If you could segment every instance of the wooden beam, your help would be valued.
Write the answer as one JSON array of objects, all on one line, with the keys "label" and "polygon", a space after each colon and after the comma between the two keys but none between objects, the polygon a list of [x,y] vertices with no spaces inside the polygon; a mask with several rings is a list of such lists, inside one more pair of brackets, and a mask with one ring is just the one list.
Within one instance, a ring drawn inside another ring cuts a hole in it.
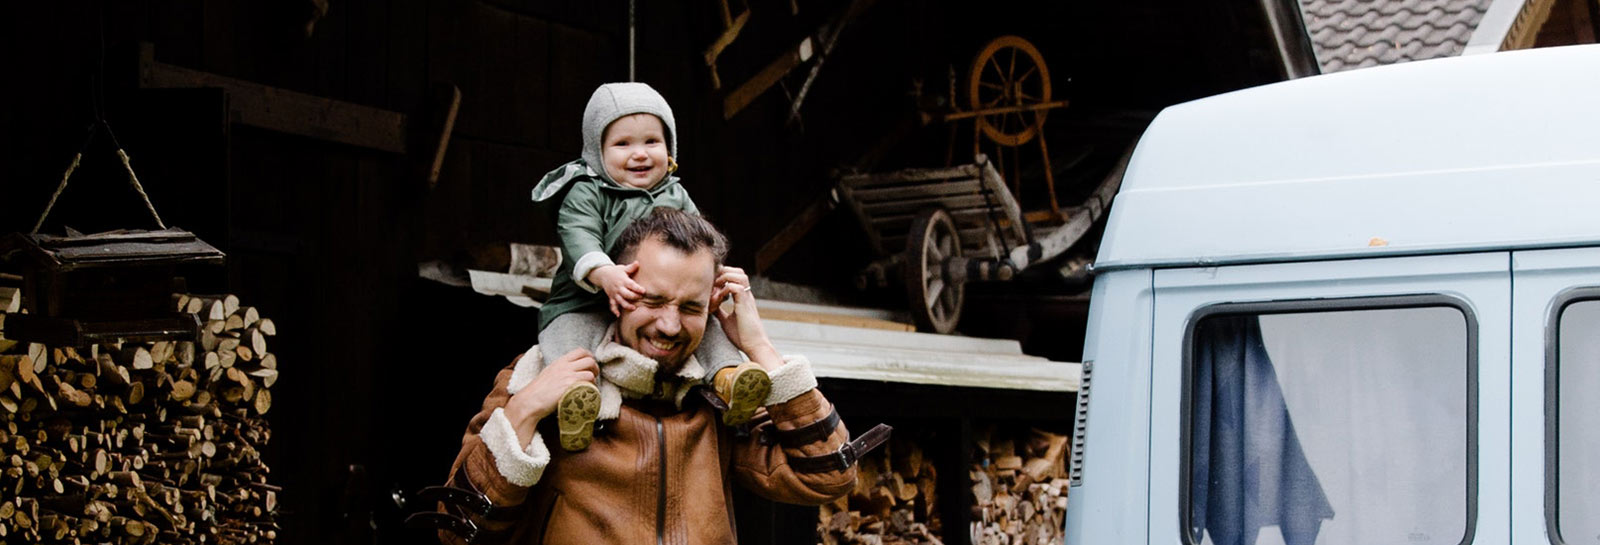
[{"label": "wooden beam", "polygon": [[796,243],[814,228],[838,203],[837,190],[830,190],[828,194],[808,205],[801,213],[756,252],[756,271],[760,274],[769,268]]},{"label": "wooden beam", "polygon": [[713,89],[721,89],[721,83],[716,62],[723,50],[736,40],[750,16],[750,11],[747,9],[735,18],[730,18],[725,0],[722,5],[725,27],[723,32],[707,49],[704,54],[704,59],[711,73]]},{"label": "wooden beam", "polygon": [[1535,43],[1539,32],[1549,18],[1555,0],[1527,0],[1517,15],[1500,48],[1503,51],[1532,48]]},{"label": "wooden beam", "polygon": [[994,166],[985,155],[980,154],[977,158],[977,163],[981,165],[982,173],[981,179],[998,202],[999,207],[1008,221],[1015,241],[1026,241],[1027,237],[1023,226],[1025,221],[1021,214],[1020,207]]},{"label": "wooden beam", "polygon": [[154,46],[145,42],[140,45],[138,64],[138,85],[142,88],[221,88],[227,93],[230,110],[239,124],[393,153],[405,153],[406,147],[407,117],[401,113],[268,86],[257,83],[157,62],[154,58]]},{"label": "wooden beam", "polygon": [[449,98],[436,146],[434,156],[430,165],[427,177],[428,186],[430,190],[436,186],[441,173],[448,146],[453,133],[462,97],[459,87],[453,84],[448,84]]},{"label": "wooden beam", "polygon": [[989,108],[946,114],[942,117],[944,121],[952,121],[976,117],[982,115],[1000,115],[1012,113],[1037,112],[1052,109],[1065,107],[1069,105],[1069,101],[1053,101],[1035,104]]},{"label": "wooden beam", "polygon": [[814,312],[778,309],[761,309],[759,312],[764,321],[769,320],[830,325],[858,328],[890,331],[911,332],[915,331],[915,326],[904,323],[865,317]]},{"label": "wooden beam", "polygon": [[760,95],[777,83],[780,79],[802,63],[810,59],[814,49],[812,37],[808,36],[793,49],[784,53],[770,63],[760,72],[730,92],[724,100],[724,119],[730,119]]}]

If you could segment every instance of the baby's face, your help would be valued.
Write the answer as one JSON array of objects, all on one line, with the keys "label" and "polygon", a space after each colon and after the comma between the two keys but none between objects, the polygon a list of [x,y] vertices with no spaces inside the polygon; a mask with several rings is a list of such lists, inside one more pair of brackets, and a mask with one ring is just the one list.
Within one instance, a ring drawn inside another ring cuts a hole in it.
[{"label": "baby's face", "polygon": [[607,127],[603,140],[603,162],[607,173],[613,180],[626,186],[647,189],[652,187],[666,176],[668,169],[668,151],[663,125],[657,117],[651,114],[639,113],[619,118]]}]

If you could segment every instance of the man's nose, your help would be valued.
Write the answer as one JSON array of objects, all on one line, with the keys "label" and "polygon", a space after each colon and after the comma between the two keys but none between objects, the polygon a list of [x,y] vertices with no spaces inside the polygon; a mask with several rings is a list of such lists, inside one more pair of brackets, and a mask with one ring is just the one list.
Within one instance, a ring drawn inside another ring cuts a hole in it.
[{"label": "man's nose", "polygon": [[675,309],[666,309],[658,315],[656,322],[656,328],[659,333],[665,336],[677,336],[681,330],[681,318]]}]

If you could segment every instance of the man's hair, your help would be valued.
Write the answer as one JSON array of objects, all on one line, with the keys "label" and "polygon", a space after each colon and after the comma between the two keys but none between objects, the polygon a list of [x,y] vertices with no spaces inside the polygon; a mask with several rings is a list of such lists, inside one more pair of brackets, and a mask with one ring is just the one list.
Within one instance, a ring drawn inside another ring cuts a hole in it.
[{"label": "man's hair", "polygon": [[701,249],[707,250],[713,258],[715,265],[720,266],[725,260],[729,245],[727,237],[712,224],[700,216],[672,208],[657,207],[645,216],[634,221],[620,234],[616,244],[613,258],[616,263],[625,264],[632,261],[639,245],[646,240],[655,239],[686,254],[692,254]]}]

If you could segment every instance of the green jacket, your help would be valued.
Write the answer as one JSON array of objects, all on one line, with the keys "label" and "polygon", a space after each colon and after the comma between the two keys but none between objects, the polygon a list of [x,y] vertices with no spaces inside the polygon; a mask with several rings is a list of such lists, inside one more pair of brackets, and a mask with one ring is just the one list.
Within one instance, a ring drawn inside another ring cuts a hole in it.
[{"label": "green jacket", "polygon": [[563,260],[554,278],[551,293],[540,312],[539,327],[541,331],[555,318],[572,311],[592,311],[607,312],[609,308],[603,290],[582,279],[596,267],[613,264],[609,256],[621,232],[635,220],[657,207],[667,207],[698,214],[697,209],[677,177],[669,175],[650,190],[622,186],[602,179],[580,159],[559,167],[547,174],[532,191],[535,202],[542,202],[565,193],[557,215],[556,228],[562,244]]}]

